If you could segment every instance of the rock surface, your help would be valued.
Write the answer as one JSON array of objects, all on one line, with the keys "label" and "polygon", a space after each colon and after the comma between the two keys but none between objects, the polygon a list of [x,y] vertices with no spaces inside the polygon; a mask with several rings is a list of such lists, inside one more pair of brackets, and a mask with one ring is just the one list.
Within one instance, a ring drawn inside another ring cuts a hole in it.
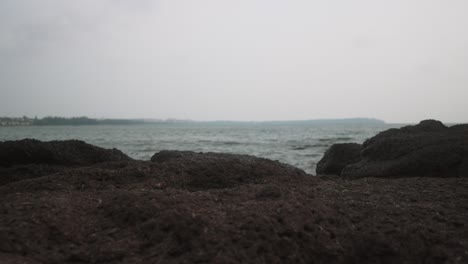
[{"label": "rock surface", "polygon": [[0,186],[9,182],[24,179],[38,177],[62,171],[71,166],[88,166],[104,162],[117,161],[128,161],[133,160],[117,149],[108,150],[88,144],[82,141],[74,140],[42,142],[38,140],[30,139],[25,139],[17,141],[10,141],[0,142]]},{"label": "rock surface", "polygon": [[364,142],[361,154],[361,161],[347,166],[342,170],[342,176],[349,177],[442,177],[468,177],[467,171],[468,157],[468,126],[464,125],[460,125],[449,128],[438,121],[432,120],[425,120],[417,125],[384,131]]},{"label": "rock surface", "polygon": [[247,155],[239,155],[219,153],[198,153],[187,151],[162,151],[152,156],[151,161],[159,165],[161,170],[158,174],[163,174],[172,173],[171,180],[169,184],[166,179],[165,183],[175,187],[183,184],[183,188],[191,190],[200,190],[220,188],[231,188],[239,185],[264,183],[268,181],[282,184],[283,182],[305,177],[306,173],[299,169],[279,162]]},{"label": "rock surface", "polygon": [[44,164],[67,165],[91,165],[97,163],[109,161],[114,161],[131,160],[128,156],[124,154],[119,150],[115,149],[109,150],[94,146],[78,140],[54,141],[46,142],[42,142],[38,140],[30,139],[24,139],[17,141],[10,141],[0,142],[0,166],[9,166],[21,164]]},{"label": "rock surface", "polygon": [[321,160],[317,164],[316,173],[319,175],[340,175],[342,170],[347,166],[353,163],[360,161],[360,154],[362,147],[360,144],[354,143],[343,143],[341,144],[335,144],[330,147],[326,152]]},{"label": "rock surface", "polygon": [[349,181],[339,178],[313,177],[296,168],[269,160],[242,155],[166,151],[156,154],[151,161],[112,161],[84,167],[68,167],[60,171],[40,177],[21,179],[0,186],[0,263],[423,263],[468,263],[468,178],[416,178],[386,179],[372,178]]}]

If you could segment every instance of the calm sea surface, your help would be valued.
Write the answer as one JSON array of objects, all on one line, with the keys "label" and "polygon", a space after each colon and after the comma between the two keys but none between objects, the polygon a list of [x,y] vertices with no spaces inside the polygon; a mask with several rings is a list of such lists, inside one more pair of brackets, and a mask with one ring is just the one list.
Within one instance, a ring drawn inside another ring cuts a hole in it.
[{"label": "calm sea surface", "polygon": [[116,126],[64,126],[0,127],[0,141],[15,140],[26,138],[33,138],[45,141],[54,140],[77,139],[105,148],[117,148],[135,159],[148,160],[153,154],[162,150],[187,150],[199,152],[221,152],[253,155],[287,163],[314,174],[316,164],[331,145],[337,143],[355,142],[360,143],[379,132],[399,125],[306,125],[240,124],[159,124]]}]

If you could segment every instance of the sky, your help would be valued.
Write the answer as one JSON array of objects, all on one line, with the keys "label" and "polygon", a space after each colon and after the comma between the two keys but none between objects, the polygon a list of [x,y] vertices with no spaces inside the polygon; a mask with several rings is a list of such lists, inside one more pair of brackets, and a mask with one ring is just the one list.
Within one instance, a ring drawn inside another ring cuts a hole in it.
[{"label": "sky", "polygon": [[203,120],[298,120],[328,118],[366,117],[382,119],[392,123],[415,122],[429,118],[450,122],[468,122],[468,0],[320,0],[314,1],[284,0],[0,0],[0,116],[86,116],[98,118],[168,118]]}]

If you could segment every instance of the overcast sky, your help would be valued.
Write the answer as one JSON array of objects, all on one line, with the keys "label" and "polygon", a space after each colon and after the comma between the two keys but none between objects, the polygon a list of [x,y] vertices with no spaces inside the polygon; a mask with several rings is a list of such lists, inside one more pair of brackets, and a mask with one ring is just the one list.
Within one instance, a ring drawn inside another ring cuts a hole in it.
[{"label": "overcast sky", "polygon": [[48,115],[120,118],[173,118],[203,120],[289,120],[354,117],[374,117],[390,122],[415,122],[427,118],[439,119],[445,122],[468,122],[468,0],[325,0],[321,1],[265,0],[139,0],[0,0],[0,116],[44,116]]}]

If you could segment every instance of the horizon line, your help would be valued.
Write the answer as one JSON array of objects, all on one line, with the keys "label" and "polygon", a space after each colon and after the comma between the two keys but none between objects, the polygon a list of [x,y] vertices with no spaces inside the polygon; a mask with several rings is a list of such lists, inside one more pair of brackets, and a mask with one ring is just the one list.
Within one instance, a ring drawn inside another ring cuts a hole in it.
[{"label": "horizon line", "polygon": [[149,120],[163,122],[197,122],[201,123],[205,122],[248,123],[262,123],[285,122],[297,122],[320,121],[337,121],[360,120],[372,120],[382,122],[385,124],[416,124],[424,120],[432,119],[441,121],[442,123],[449,124],[464,124],[468,123],[468,121],[443,121],[440,119],[432,118],[428,118],[418,119],[418,121],[388,121],[375,117],[353,117],[331,118],[322,118],[300,119],[273,119],[251,120],[241,120],[237,119],[233,120],[225,119],[213,119],[209,120],[176,118],[137,117],[138,118],[126,117],[97,117],[82,115],[68,116],[50,115],[38,116],[30,117],[26,115],[20,116],[0,116],[0,118],[21,118],[25,117],[30,119],[51,117],[66,118],[86,118],[100,120],[138,120],[142,121]]}]

